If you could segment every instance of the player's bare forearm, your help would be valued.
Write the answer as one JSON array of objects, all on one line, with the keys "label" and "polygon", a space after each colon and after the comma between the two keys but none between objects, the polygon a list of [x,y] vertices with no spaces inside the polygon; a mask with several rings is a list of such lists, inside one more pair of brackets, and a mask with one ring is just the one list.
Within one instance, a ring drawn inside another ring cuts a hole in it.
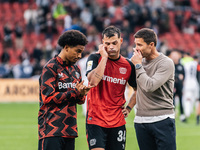
[{"label": "player's bare forearm", "polygon": [[104,73],[106,65],[107,59],[106,57],[103,57],[97,67],[89,73],[88,73],[87,77],[89,82],[91,86],[97,86],[100,81],[102,80]]},{"label": "player's bare forearm", "polygon": [[134,92],[131,97],[126,107],[123,107],[122,112],[125,118],[128,117],[129,114],[134,106],[135,106],[136,102],[136,89],[134,89]]},{"label": "player's bare forearm", "polygon": [[134,91],[134,92],[131,97],[127,105],[128,106],[132,109],[135,105],[136,103],[136,94],[137,92],[135,88]]}]

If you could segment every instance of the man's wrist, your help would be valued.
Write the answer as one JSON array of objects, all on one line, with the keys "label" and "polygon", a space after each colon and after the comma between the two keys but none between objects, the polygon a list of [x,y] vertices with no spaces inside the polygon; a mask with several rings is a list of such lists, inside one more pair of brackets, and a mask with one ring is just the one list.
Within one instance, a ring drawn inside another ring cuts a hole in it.
[{"label": "man's wrist", "polygon": [[139,64],[135,64],[135,68],[136,70],[141,68],[142,66],[142,64],[138,63]]},{"label": "man's wrist", "polygon": [[127,105],[126,108],[129,112],[130,113],[132,109],[131,107]]}]

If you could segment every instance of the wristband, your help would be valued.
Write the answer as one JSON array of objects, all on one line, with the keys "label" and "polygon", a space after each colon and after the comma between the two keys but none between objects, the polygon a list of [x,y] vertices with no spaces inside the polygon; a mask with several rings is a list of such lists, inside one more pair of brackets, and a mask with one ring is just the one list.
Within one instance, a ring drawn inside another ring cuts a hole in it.
[{"label": "wristband", "polygon": [[132,109],[130,106],[126,106],[126,108],[129,112],[130,113]]}]

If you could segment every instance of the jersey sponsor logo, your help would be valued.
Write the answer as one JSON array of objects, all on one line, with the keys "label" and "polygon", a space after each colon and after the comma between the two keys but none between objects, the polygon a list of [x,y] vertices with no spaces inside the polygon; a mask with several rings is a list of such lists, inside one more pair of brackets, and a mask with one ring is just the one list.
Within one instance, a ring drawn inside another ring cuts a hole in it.
[{"label": "jersey sponsor logo", "polygon": [[93,61],[88,61],[87,64],[87,71],[91,70],[92,69]]},{"label": "jersey sponsor logo", "polygon": [[92,146],[96,145],[96,139],[91,139],[90,142],[90,146]]},{"label": "jersey sponsor logo", "polygon": [[121,79],[119,78],[115,78],[108,76],[104,75],[103,78],[103,80],[107,81],[112,83],[125,85],[126,83],[126,79],[125,81],[122,77]]},{"label": "jersey sponsor logo", "polygon": [[126,68],[120,67],[119,70],[121,74],[126,74],[127,70]]},{"label": "jersey sponsor logo", "polygon": [[67,83],[58,82],[58,88],[61,89],[74,88],[76,87],[76,83],[71,83],[73,82]]}]

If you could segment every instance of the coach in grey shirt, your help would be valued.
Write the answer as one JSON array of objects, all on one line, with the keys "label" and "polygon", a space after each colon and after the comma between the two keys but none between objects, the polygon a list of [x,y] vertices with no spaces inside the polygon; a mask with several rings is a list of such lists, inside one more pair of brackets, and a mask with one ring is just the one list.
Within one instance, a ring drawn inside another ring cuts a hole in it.
[{"label": "coach in grey shirt", "polygon": [[134,120],[134,124],[136,132],[137,139],[139,146],[140,150],[176,150],[176,140],[175,119],[175,115],[173,101],[174,75],[174,65],[172,60],[163,54],[158,52],[156,48],[157,41],[157,37],[156,33],[152,30],[147,28],[143,28],[134,35],[136,47],[134,49],[134,54],[131,59],[136,69],[137,88],[136,103],[136,115]]}]

